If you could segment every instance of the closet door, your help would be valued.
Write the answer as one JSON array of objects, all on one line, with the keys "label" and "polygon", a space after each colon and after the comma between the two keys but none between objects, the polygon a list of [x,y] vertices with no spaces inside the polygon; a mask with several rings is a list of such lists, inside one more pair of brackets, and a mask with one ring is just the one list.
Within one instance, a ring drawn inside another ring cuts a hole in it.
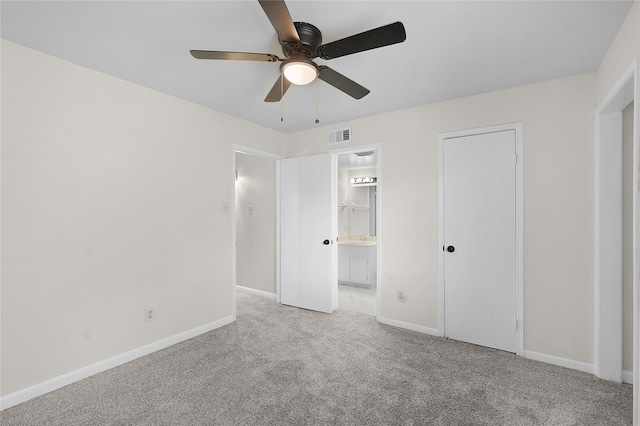
[{"label": "closet door", "polygon": [[443,145],[444,205],[444,263],[445,335],[454,339],[513,352],[517,351],[516,292],[516,164],[515,130],[505,131],[445,139]]}]

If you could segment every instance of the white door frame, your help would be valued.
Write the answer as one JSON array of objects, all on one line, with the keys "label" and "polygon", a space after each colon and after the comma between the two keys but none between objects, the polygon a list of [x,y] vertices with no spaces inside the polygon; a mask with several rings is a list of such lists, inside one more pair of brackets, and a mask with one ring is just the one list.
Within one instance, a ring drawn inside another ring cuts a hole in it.
[{"label": "white door frame", "polygon": [[596,110],[596,139],[595,150],[596,162],[595,185],[595,334],[594,369],[597,376],[620,383],[622,376],[622,182],[622,110],[634,101],[633,150],[633,317],[634,336],[633,351],[634,424],[640,424],[639,402],[640,346],[640,319],[639,315],[640,303],[639,285],[640,273],[638,266],[639,253],[640,210],[638,193],[640,172],[640,108],[638,104],[640,100],[640,56],[631,64]]},{"label": "white door frame", "polygon": [[235,204],[236,196],[236,181],[237,171],[236,154],[241,153],[251,155],[268,159],[275,160],[276,172],[276,270],[276,299],[279,304],[280,300],[280,199],[280,160],[284,159],[284,156],[246,146],[236,144],[232,144],[232,153],[231,157],[232,165],[232,196],[230,206],[232,221],[232,279],[233,287],[232,314],[234,322],[237,316],[236,285],[237,275],[236,274],[237,262],[236,243],[237,233],[236,228],[237,224],[236,219],[236,208]]},{"label": "white door frame", "polygon": [[[377,245],[376,249],[377,263],[376,276],[377,274],[376,295],[376,320],[380,322],[381,318],[380,314],[382,277],[381,270],[382,260],[381,256],[382,238],[381,226],[382,222],[382,203],[383,191],[382,189],[384,180],[382,176],[382,145],[379,143],[368,144],[334,149],[328,151],[336,162],[338,155],[343,154],[375,150],[377,154],[376,162],[377,174],[376,217],[376,237]],[[338,201],[336,196],[332,201],[332,211],[337,211],[338,207]],[[337,280],[335,285],[336,287],[335,296],[337,299]]]},{"label": "white door frame", "polygon": [[445,336],[445,307],[444,292],[445,288],[444,265],[445,257],[442,248],[444,244],[444,149],[444,140],[448,138],[470,136],[511,130],[515,131],[516,145],[516,303],[515,310],[517,333],[517,355],[523,355],[524,348],[523,293],[523,166],[523,122],[518,122],[500,125],[438,134],[438,262],[438,331],[441,336]]}]

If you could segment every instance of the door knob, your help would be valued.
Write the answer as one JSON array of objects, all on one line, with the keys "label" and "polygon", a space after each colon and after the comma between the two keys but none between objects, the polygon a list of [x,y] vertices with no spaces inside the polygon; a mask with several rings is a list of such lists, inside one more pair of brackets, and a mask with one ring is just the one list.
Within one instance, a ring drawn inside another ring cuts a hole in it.
[{"label": "door knob", "polygon": [[455,251],[455,247],[450,245],[450,246],[447,247],[447,251],[450,253],[451,253]]},{"label": "door knob", "polygon": [[324,246],[325,245],[329,245],[330,244],[330,240],[326,239],[323,241]]}]

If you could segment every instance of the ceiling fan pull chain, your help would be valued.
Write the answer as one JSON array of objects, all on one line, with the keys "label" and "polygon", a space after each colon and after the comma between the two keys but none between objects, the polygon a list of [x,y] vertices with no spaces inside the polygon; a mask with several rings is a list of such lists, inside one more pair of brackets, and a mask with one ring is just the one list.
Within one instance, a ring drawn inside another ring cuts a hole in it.
[{"label": "ceiling fan pull chain", "polygon": [[280,119],[282,123],[284,118],[283,109],[284,89],[283,87],[284,83],[284,77],[283,73],[281,73],[280,78],[280,85],[281,91],[280,104],[281,108],[280,109],[281,115]]},{"label": "ceiling fan pull chain", "polygon": [[315,123],[318,124],[319,122],[319,79],[316,79],[316,118]]}]

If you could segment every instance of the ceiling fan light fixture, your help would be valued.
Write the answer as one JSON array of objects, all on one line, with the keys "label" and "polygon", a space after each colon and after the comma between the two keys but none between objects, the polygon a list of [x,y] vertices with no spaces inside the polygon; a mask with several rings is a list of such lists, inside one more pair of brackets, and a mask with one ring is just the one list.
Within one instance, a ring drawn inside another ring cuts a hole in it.
[{"label": "ceiling fan light fixture", "polygon": [[297,85],[305,85],[310,83],[318,77],[319,71],[317,66],[312,61],[294,60],[294,61],[283,63],[282,71],[286,79],[290,82]]}]

